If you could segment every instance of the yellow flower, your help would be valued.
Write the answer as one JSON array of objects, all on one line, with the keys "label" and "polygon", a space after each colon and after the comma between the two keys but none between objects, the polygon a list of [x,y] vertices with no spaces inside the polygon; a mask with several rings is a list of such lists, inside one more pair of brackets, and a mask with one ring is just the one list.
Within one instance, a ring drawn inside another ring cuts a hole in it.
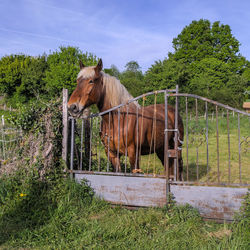
[{"label": "yellow flower", "polygon": [[23,197],[27,195],[28,194],[20,193],[20,197]]}]

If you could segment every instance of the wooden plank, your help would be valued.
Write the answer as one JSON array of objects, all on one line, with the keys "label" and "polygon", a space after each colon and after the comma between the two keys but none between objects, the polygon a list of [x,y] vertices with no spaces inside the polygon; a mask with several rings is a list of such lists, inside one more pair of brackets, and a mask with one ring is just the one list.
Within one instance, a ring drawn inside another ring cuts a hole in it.
[{"label": "wooden plank", "polygon": [[129,206],[150,207],[163,207],[166,203],[166,180],[158,178],[144,178],[138,177],[116,176],[102,175],[80,174],[75,174],[75,178],[78,182],[82,179],[87,179],[94,190],[97,196],[105,200],[114,204],[120,204]]},{"label": "wooden plank", "polygon": [[63,89],[63,102],[62,106],[63,110],[63,131],[62,148],[62,158],[65,162],[67,164],[68,145],[68,110],[67,106],[68,98],[68,91],[67,89]]},{"label": "wooden plank", "polygon": [[239,211],[243,197],[247,193],[248,189],[246,188],[215,187],[193,186],[185,186],[171,185],[171,192],[174,196],[177,204],[189,204],[195,208],[197,208],[202,216],[206,218],[218,219],[225,220],[233,220],[234,212]]},{"label": "wooden plank", "polygon": [[[166,203],[166,180],[161,178],[150,178],[123,176],[99,175],[75,173],[75,178],[78,182],[82,179],[87,179],[94,190],[97,196],[113,204],[119,204],[128,206],[147,207],[163,207]],[[243,197],[248,192],[247,188],[214,187],[202,186],[174,185],[170,185],[170,190],[173,195],[175,200],[179,205],[190,204],[192,207],[197,208],[202,216],[209,219],[224,220],[232,220],[235,212],[239,211]]]}]

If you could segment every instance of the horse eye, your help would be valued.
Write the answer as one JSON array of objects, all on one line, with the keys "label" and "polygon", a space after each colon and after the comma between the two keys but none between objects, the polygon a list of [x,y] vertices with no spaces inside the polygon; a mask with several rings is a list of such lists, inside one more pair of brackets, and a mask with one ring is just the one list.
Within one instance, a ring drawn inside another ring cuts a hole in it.
[{"label": "horse eye", "polygon": [[90,80],[89,83],[92,84],[95,82],[92,80]]}]

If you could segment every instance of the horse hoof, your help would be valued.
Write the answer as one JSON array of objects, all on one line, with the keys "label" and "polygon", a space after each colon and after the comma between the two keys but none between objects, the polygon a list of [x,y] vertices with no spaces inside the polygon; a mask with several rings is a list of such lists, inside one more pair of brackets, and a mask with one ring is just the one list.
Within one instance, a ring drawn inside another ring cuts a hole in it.
[{"label": "horse hoof", "polygon": [[132,173],[142,173],[144,172],[140,169],[134,169],[133,168]]}]

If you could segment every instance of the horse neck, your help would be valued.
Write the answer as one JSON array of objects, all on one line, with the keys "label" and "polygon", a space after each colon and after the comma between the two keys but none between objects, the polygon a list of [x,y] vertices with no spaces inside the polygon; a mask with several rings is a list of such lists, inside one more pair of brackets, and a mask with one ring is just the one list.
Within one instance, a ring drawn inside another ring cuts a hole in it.
[{"label": "horse neck", "polygon": [[101,92],[99,102],[98,101],[97,105],[99,112],[103,112],[111,108],[112,108],[112,107],[108,101],[107,94],[106,96],[105,90],[101,90],[103,91]]}]

